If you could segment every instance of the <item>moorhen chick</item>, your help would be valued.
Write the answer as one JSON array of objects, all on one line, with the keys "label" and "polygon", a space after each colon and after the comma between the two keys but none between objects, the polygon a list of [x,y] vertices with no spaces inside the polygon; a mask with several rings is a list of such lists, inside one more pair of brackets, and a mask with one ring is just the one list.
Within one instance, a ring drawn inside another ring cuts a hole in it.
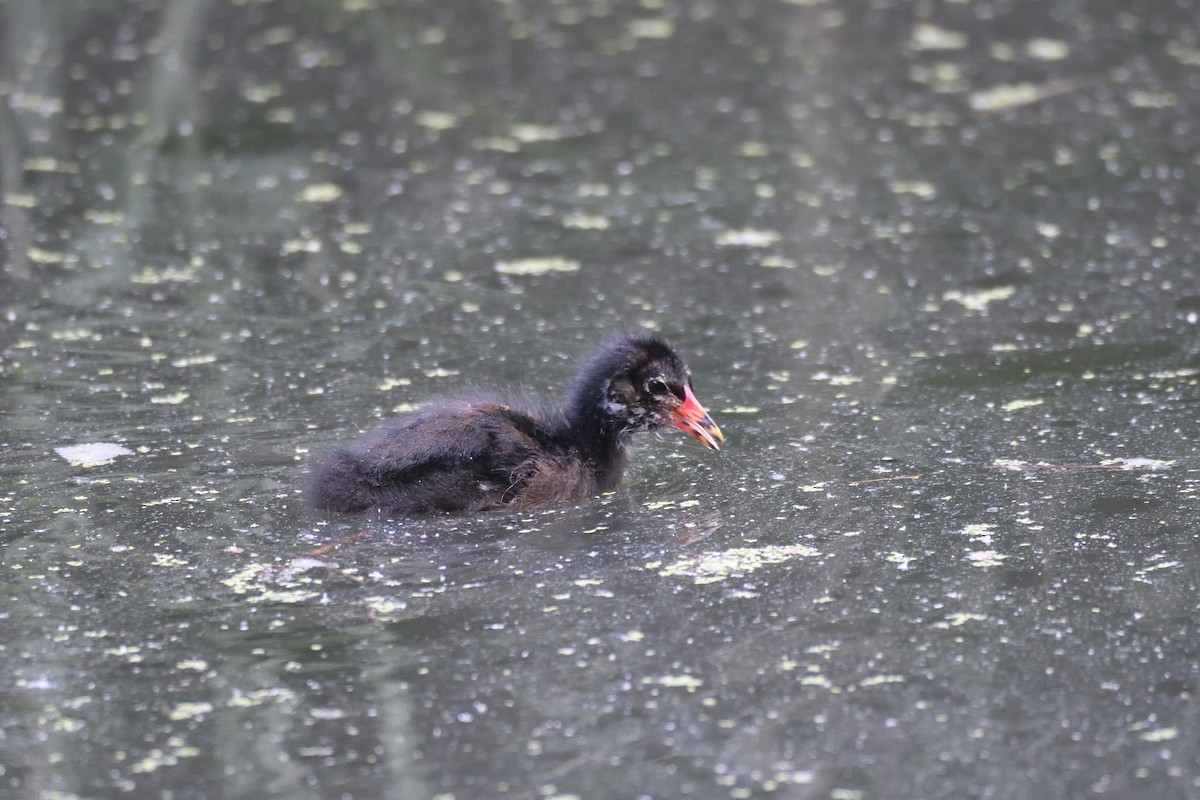
[{"label": "moorhen chick", "polygon": [[384,426],[353,447],[335,450],[319,463],[312,476],[308,496],[314,509],[345,513],[415,514],[543,507],[574,501],[615,488],[626,469],[630,434],[672,424],[715,451],[724,440],[721,432],[692,393],[689,370],[673,348],[658,336],[637,333],[622,336],[601,349],[580,371],[562,411],[548,412],[493,397],[476,397],[440,404]]}]

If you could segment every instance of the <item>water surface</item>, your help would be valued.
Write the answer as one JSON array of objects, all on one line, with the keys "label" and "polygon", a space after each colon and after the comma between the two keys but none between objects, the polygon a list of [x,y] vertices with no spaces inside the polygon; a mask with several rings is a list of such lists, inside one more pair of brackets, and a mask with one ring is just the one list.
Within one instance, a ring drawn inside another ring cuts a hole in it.
[{"label": "water surface", "polygon": [[[413,798],[1193,798],[1200,790],[1195,429],[1200,377],[1197,178],[1200,30],[1185,3],[1127,10],[1122,3],[598,2],[151,2],[53,4],[0,1],[1,340],[0,533],[2,540],[0,783],[8,797]],[[619,492],[551,512],[412,521],[337,519],[309,513],[299,492],[310,456],[440,394],[504,384],[558,400],[578,360],[613,331],[656,328],[687,354],[699,394],[728,437],[718,455],[675,433],[645,437]]]}]

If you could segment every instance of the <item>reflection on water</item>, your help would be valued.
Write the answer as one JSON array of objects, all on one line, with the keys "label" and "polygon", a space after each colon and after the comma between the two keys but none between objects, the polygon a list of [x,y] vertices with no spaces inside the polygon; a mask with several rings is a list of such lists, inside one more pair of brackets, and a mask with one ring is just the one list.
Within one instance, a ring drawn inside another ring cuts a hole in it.
[{"label": "reflection on water", "polygon": [[[0,781],[10,797],[798,797],[1193,797],[1200,782],[1200,751],[1191,722],[1197,670],[1194,417],[1197,397],[1194,165],[1195,21],[1186,9],[1063,4],[657,3],[140,3],[72,7],[13,0],[0,5],[0,276],[4,335],[0,342],[0,539],[6,576],[0,663],[11,680],[0,735]],[[311,515],[297,493],[310,455],[444,393],[511,384],[556,403],[581,357],[616,329],[656,327],[678,343],[729,440],[718,456],[681,437],[644,437],[620,491],[551,512],[426,520],[349,520]]]}]

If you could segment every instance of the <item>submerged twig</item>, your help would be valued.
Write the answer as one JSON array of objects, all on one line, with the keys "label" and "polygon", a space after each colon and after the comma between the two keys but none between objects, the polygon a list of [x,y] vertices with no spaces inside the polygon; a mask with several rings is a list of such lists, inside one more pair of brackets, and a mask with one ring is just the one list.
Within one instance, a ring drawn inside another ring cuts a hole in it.
[{"label": "submerged twig", "polygon": [[921,479],[921,475],[898,475],[853,481],[849,482],[849,486],[856,486],[868,484],[888,482],[892,481],[909,480],[915,481]]},{"label": "submerged twig", "polygon": [[1014,471],[1047,470],[1061,471],[1092,470],[1119,471],[1148,470],[1160,470],[1171,466],[1175,461],[1146,458],[1129,458],[1108,460],[1096,463],[1064,463],[1060,464],[1044,463],[1032,463],[1015,460],[999,460],[987,467],[991,469]]},{"label": "submerged twig", "polygon": [[968,99],[972,109],[982,114],[989,115],[999,113],[1010,109],[1032,104],[1057,96],[1102,83],[1108,80],[1107,76],[1101,75],[1054,80],[1043,84],[1022,83],[1001,85],[972,93]]}]

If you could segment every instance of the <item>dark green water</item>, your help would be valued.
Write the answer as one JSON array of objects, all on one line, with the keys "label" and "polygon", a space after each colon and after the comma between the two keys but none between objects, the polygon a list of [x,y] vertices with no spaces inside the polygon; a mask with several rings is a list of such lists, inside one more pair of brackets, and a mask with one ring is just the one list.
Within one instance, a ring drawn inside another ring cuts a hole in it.
[{"label": "dark green water", "polygon": [[[395,798],[402,800],[677,798],[1196,798],[1200,792],[1197,523],[1200,279],[1200,23],[1187,3],[969,2],[308,2],[0,2],[0,796],[18,798]],[[441,393],[509,384],[556,401],[582,355],[614,330],[656,327],[688,355],[698,393],[728,437],[718,455],[675,433],[645,438],[618,493],[547,513],[414,521],[335,520],[308,512],[299,493],[309,456]],[[102,444],[123,448],[98,461],[63,448]]]}]

